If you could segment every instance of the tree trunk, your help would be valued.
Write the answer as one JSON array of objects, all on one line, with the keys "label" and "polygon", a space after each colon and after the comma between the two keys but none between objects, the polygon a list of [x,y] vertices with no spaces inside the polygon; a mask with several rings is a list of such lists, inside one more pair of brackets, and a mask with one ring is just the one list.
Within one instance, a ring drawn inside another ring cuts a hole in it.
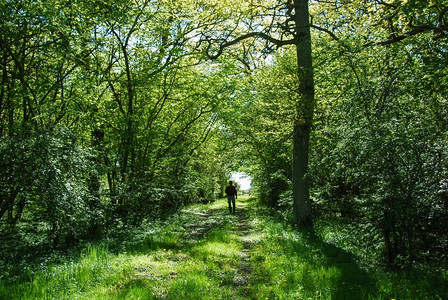
[{"label": "tree trunk", "polygon": [[308,168],[309,135],[310,133],[309,129],[304,128],[297,124],[294,126],[293,149],[293,172],[292,176],[293,180],[293,201],[294,199],[293,210],[294,213],[293,218],[294,225],[301,227],[306,226],[312,226],[311,205],[309,195],[309,185],[306,176]]},{"label": "tree trunk", "polygon": [[309,19],[308,0],[294,0],[295,12],[296,37],[297,41],[296,46],[298,66],[298,79],[299,83],[298,96],[296,111],[297,114],[295,119],[293,141],[293,172],[292,176],[294,208],[294,214],[293,221],[295,225],[300,227],[312,225],[311,208],[311,204],[309,194],[309,184],[307,179],[308,165],[309,138],[313,119],[313,115],[315,103],[314,94],[314,86],[311,49],[311,40]]},{"label": "tree trunk", "polygon": [[390,235],[390,231],[387,229],[383,229],[383,234],[385,243],[386,251],[386,260],[387,266],[388,268],[392,268],[394,257],[391,242]]}]

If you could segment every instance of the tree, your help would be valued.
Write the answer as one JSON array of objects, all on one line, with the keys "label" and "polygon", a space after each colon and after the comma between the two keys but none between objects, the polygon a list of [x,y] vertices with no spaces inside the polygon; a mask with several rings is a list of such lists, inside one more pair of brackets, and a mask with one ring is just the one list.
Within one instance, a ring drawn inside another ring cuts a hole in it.
[{"label": "tree", "polygon": [[[2,166],[2,180],[5,184],[1,191],[0,210],[0,219],[7,210],[10,217],[17,212],[17,217],[11,218],[18,220],[27,206],[32,194],[38,190],[30,191],[43,178],[37,178],[33,172],[39,172],[40,166],[34,163],[32,156],[28,156],[36,144],[34,138],[40,135],[57,137],[57,127],[64,127],[76,118],[73,113],[76,99],[78,95],[78,87],[70,78],[95,48],[87,43],[86,33],[91,29],[88,17],[82,22],[72,15],[72,6],[62,6],[56,1],[34,2],[19,1],[15,3],[5,2],[0,3],[0,10],[2,15],[0,40],[1,74],[2,80],[0,98],[0,132],[3,145],[18,145],[24,155],[6,152],[4,162],[8,164]],[[44,143],[42,153],[49,147],[51,143]],[[77,7],[79,12],[84,11],[84,6]]]},{"label": "tree", "polygon": [[360,45],[363,33],[358,31],[359,35],[345,36],[342,44],[320,38],[314,45],[318,65],[326,67],[316,76],[318,95],[321,100],[316,111],[315,129],[312,139],[312,172],[314,197],[320,200],[316,205],[323,216],[336,217],[357,229],[364,238],[359,240],[362,248],[377,254],[381,253],[385,263],[390,267],[410,265],[417,261],[438,260],[444,257],[440,249],[446,249],[447,239],[441,225],[447,216],[444,207],[445,195],[446,157],[441,145],[446,144],[446,118],[441,116],[446,112],[446,79],[439,75],[446,72],[446,65],[441,62],[447,58],[440,39],[434,39],[433,32],[427,32],[385,45],[380,44]]},{"label": "tree", "polygon": [[313,115],[315,103],[311,48],[311,40],[308,4],[308,0],[290,0],[279,4],[269,2],[265,9],[262,5],[252,4],[252,15],[255,11],[259,16],[270,15],[275,16],[267,23],[253,18],[243,25],[238,24],[234,27],[247,27],[247,31],[252,31],[235,37],[235,29],[231,30],[223,34],[224,38],[220,37],[216,38],[204,34],[203,40],[207,43],[206,51],[209,58],[216,59],[220,56],[226,48],[253,38],[266,41],[265,50],[270,51],[272,47],[282,47],[288,45],[294,45],[296,49],[297,62],[297,75],[298,85],[295,111],[297,116],[294,118],[293,133],[292,177],[294,212],[293,223],[298,226],[307,226],[312,225],[311,208],[309,193],[309,183],[307,178],[308,166],[309,138],[313,121]]},{"label": "tree", "polygon": [[[422,1],[406,1],[405,5],[400,5],[399,1],[362,0],[347,4],[337,2],[313,2],[313,21],[317,20],[323,27],[310,23],[309,1],[305,0],[290,0],[284,2],[268,1],[262,2],[252,2],[247,6],[249,9],[246,15],[242,13],[236,17],[237,23],[230,27],[227,21],[222,28],[217,29],[217,22],[210,26],[216,35],[204,34],[203,40],[207,43],[206,51],[209,58],[216,59],[228,48],[249,39],[255,39],[265,41],[263,52],[270,52],[273,46],[278,48],[287,45],[294,45],[296,49],[298,86],[297,93],[296,117],[293,128],[293,151],[292,175],[294,207],[294,224],[299,226],[312,224],[310,199],[309,194],[309,183],[307,177],[308,167],[309,139],[313,122],[313,115],[315,104],[310,27],[329,34],[334,40],[340,40],[332,31],[351,36],[354,29],[365,45],[388,45],[419,34],[434,32],[434,40],[444,37],[448,29],[446,24],[445,15],[448,9],[441,1],[433,1],[429,3]],[[261,20],[264,16],[269,16],[268,21]],[[243,47],[243,54],[247,54],[247,47]],[[248,60],[242,59],[246,64]]]},{"label": "tree", "polygon": [[216,127],[219,104],[231,93],[233,83],[225,79],[228,70],[216,68],[194,49],[197,45],[196,31],[204,21],[193,11],[191,1],[93,1],[89,2],[46,0],[6,2],[0,3],[0,44],[0,153],[2,158],[0,172],[0,226],[39,229],[34,235],[43,236],[42,242],[52,241],[54,245],[82,238],[88,233],[90,237],[98,236],[120,217],[123,222],[139,222],[200,198],[213,200],[216,195],[213,180],[207,177],[223,171],[207,169],[205,163],[210,157],[216,156],[212,145],[210,151],[201,149],[211,136]]},{"label": "tree", "polygon": [[269,206],[292,210],[291,178],[292,174],[291,162],[293,126],[295,117],[296,93],[298,83],[296,74],[297,68],[295,50],[292,46],[279,49],[268,62],[261,63],[249,74],[243,73],[238,80],[238,85],[231,103],[226,103],[227,113],[221,117],[225,126],[219,129],[226,133],[225,140],[236,150],[233,155],[239,167],[247,168],[254,180],[261,201]]},{"label": "tree", "polygon": [[315,104],[314,91],[314,84],[312,64],[311,41],[308,5],[308,0],[294,0],[294,7],[295,11],[294,20],[296,31],[294,38],[297,39],[295,43],[297,54],[299,87],[298,92],[297,112],[298,114],[294,123],[293,150],[293,173],[292,177],[293,185],[294,215],[294,224],[299,225],[312,225],[311,212],[311,206],[309,192],[309,183],[307,178],[309,154],[309,141],[311,129],[313,122],[313,116]]}]

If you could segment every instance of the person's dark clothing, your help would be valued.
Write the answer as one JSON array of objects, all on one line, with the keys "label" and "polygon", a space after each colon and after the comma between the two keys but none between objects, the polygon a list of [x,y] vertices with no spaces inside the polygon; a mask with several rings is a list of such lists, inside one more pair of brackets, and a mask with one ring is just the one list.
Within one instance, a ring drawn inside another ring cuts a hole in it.
[{"label": "person's dark clothing", "polygon": [[228,195],[226,196],[232,195],[237,196],[237,191],[235,187],[236,186],[230,185],[226,187],[225,192]]},{"label": "person's dark clothing", "polygon": [[236,186],[230,185],[226,187],[225,192],[227,195],[229,208],[229,212],[232,213],[232,203],[233,205],[233,212],[235,212],[235,199],[237,199],[237,191],[235,187]]}]

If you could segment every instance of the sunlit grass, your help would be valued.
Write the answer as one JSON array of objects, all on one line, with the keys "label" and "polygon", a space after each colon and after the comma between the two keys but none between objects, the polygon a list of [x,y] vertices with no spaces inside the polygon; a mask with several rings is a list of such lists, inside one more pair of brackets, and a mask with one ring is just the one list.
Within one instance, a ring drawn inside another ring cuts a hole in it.
[{"label": "sunlit grass", "polygon": [[442,281],[430,283],[430,278],[408,278],[402,273],[385,272],[375,268],[367,269],[358,266],[354,254],[326,242],[313,232],[294,230],[273,217],[269,211],[260,210],[256,215],[260,219],[255,225],[254,230],[262,233],[263,237],[252,253],[252,259],[257,266],[251,283],[254,287],[256,298],[261,299],[444,299],[448,296]]},{"label": "sunlit grass", "polygon": [[[236,203],[241,214],[228,214],[226,200],[206,205],[189,206],[165,222],[160,222],[139,230],[121,245],[121,251],[110,251],[106,245],[89,246],[76,261],[50,266],[44,270],[30,273],[28,280],[17,282],[0,282],[0,299],[223,299],[425,299],[447,299],[445,285],[439,285],[447,282],[447,273],[441,273],[437,282],[432,278],[418,277],[401,273],[388,273],[359,266],[355,254],[329,243],[312,231],[297,231],[286,225],[270,211],[259,206],[252,200],[243,197]],[[241,212],[244,208],[246,215]],[[330,227],[325,232],[329,233]]]}]

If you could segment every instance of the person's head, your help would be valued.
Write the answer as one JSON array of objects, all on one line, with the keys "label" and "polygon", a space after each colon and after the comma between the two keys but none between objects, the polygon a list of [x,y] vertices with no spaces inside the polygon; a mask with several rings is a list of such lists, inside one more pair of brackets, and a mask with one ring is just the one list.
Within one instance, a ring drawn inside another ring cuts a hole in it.
[{"label": "person's head", "polygon": [[233,182],[231,181],[229,181],[229,185],[233,185]]}]

